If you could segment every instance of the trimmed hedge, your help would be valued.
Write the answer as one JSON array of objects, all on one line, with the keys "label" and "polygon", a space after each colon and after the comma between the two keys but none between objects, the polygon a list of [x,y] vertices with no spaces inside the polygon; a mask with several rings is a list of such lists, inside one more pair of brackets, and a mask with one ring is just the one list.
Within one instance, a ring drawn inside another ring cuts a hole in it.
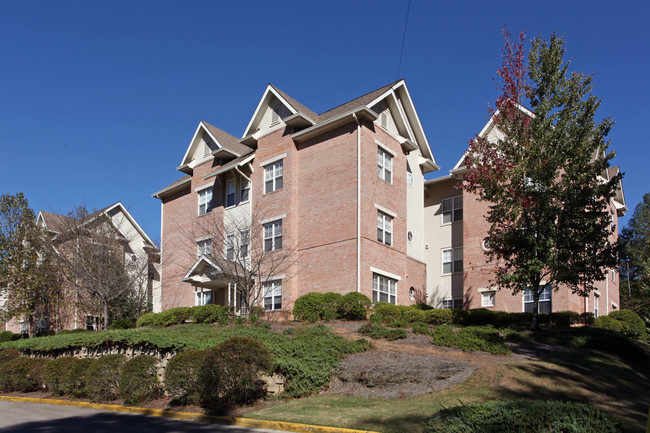
[{"label": "trimmed hedge", "polygon": [[368,311],[372,304],[371,300],[366,296],[357,292],[350,292],[349,294],[343,295],[339,302],[339,315],[341,319],[351,321],[367,320],[366,319],[368,315]]},{"label": "trimmed hedge", "polygon": [[295,301],[293,308],[293,315],[295,320],[313,323],[323,318],[323,305],[324,301],[323,297],[324,293],[312,292],[301,296]]},{"label": "trimmed hedge", "polygon": [[126,356],[119,354],[112,354],[97,359],[89,368],[87,377],[86,392],[93,401],[107,401],[114,400],[120,397],[120,377],[121,367],[125,364],[127,360]]},{"label": "trimmed hedge", "polygon": [[510,348],[505,344],[504,340],[496,329],[488,326],[473,326],[456,329],[450,326],[437,326],[431,332],[433,339],[432,343],[435,345],[461,349],[468,352],[475,351],[482,351],[491,353],[497,355],[507,355],[511,354]]},{"label": "trimmed hedge", "polygon": [[139,404],[148,402],[161,396],[162,392],[157,374],[158,359],[147,355],[143,355],[132,358],[123,364],[119,378],[119,389],[120,395],[124,400],[124,404]]},{"label": "trimmed hedge", "polygon": [[556,432],[589,433],[595,432],[626,433],[638,431],[591,406],[569,402],[553,401],[539,401],[517,400],[518,401],[490,402],[458,406],[439,410],[424,426],[423,433],[452,433],[469,432],[478,433],[511,432],[543,433]]},{"label": "trimmed hedge", "polygon": [[207,352],[203,350],[190,350],[179,353],[170,359],[165,369],[164,378],[165,389],[172,399],[179,403],[188,404],[199,404],[200,400],[199,395],[200,384],[199,377],[199,370],[204,361]]},{"label": "trimmed hedge", "polygon": [[209,414],[218,414],[225,413],[234,406],[251,402],[264,396],[265,392],[263,387],[264,383],[257,375],[261,372],[269,372],[273,365],[273,355],[260,343],[251,339],[243,338],[231,338],[215,348],[207,350],[198,373],[200,388],[199,392],[201,405]]},{"label": "trimmed hedge", "polygon": [[120,320],[113,321],[110,326],[109,329],[113,330],[120,329],[131,329],[136,327],[136,322],[132,319],[118,319]]},{"label": "trimmed hedge", "polygon": [[431,325],[441,325],[448,324],[452,323],[453,318],[453,314],[451,309],[433,309],[425,311],[425,322]]},{"label": "trimmed hedge", "polygon": [[49,360],[38,358],[18,357],[0,365],[0,391],[5,392],[12,392],[16,391],[23,392],[28,392],[42,389],[43,385],[43,377],[45,368]]},{"label": "trimmed hedge", "polygon": [[360,293],[352,292],[342,296],[338,293],[330,292],[324,293],[312,292],[299,297],[294,304],[293,310],[294,320],[301,321],[305,321],[313,323],[319,320],[328,320],[340,319],[352,321],[364,320],[367,318],[368,310],[372,304],[368,297]]},{"label": "trimmed hedge", "polygon": [[645,324],[638,314],[630,310],[622,309],[623,310],[612,311],[609,315],[610,317],[623,323],[622,333],[627,336],[643,342],[647,342],[647,332]]},{"label": "trimmed hedge", "polygon": [[86,396],[86,381],[88,377],[88,371],[90,367],[95,361],[94,359],[79,359],[71,357],[63,357],[50,361],[47,365],[44,372],[44,384],[54,393],[60,395],[69,395],[75,397],[82,397]]},{"label": "trimmed hedge", "polygon": [[190,314],[193,323],[215,323],[226,324],[229,322],[228,309],[224,306],[213,304],[208,304],[208,305],[193,307]]},{"label": "trimmed hedge", "polygon": [[19,350],[12,348],[8,348],[0,350],[0,365],[1,365],[12,360],[21,356],[21,352]]},{"label": "trimmed hedge", "polygon": [[14,334],[13,332],[9,331],[0,331],[0,343],[2,342],[9,341],[13,341],[22,338],[22,334]]}]

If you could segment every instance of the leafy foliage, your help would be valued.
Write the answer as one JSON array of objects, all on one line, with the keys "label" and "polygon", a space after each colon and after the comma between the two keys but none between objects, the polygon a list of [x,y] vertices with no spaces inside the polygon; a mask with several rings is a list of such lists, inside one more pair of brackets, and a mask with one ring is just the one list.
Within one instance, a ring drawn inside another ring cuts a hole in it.
[{"label": "leafy foliage", "polygon": [[21,352],[13,348],[8,348],[0,350],[0,365],[20,356],[21,356]]},{"label": "leafy foliage", "polygon": [[432,325],[439,325],[448,324],[452,323],[453,318],[453,314],[451,309],[433,309],[425,311],[425,322]]},{"label": "leafy foliage", "polygon": [[109,328],[109,329],[113,330],[118,329],[128,329],[135,328],[136,326],[136,322],[132,319],[127,319],[129,318],[125,319],[119,319],[112,322]]},{"label": "leafy foliage", "polygon": [[[190,314],[193,323],[214,323],[227,324],[229,320],[227,308],[223,306],[214,304],[208,304],[208,305],[192,307]],[[255,316],[258,317],[257,313]]]},{"label": "leafy foliage", "polygon": [[202,350],[190,350],[179,353],[170,359],[165,369],[164,380],[164,385],[167,392],[176,402],[187,404],[199,404],[199,391],[200,387],[199,370],[205,359],[206,351]]},{"label": "leafy foliage", "polygon": [[481,433],[504,432],[524,432],[533,433],[564,432],[584,433],[599,432],[624,433],[636,432],[636,430],[591,406],[568,402],[515,400],[517,401],[493,402],[458,406],[440,410],[424,425],[424,433],[449,433],[470,432]]},{"label": "leafy foliage", "polygon": [[119,354],[114,354],[101,357],[94,362],[89,368],[87,377],[86,392],[93,401],[107,401],[114,400],[120,397],[120,376],[121,368],[127,360],[126,356]]},{"label": "leafy foliage", "polygon": [[17,391],[24,392],[35,391],[41,389],[43,385],[43,377],[45,368],[48,362],[46,359],[23,357],[18,357],[0,365],[0,391],[7,392],[12,392]]},{"label": "leafy foliage", "polygon": [[2,342],[15,340],[21,338],[21,336],[10,331],[0,331],[0,343]]},{"label": "leafy foliage", "polygon": [[157,374],[157,368],[158,360],[152,356],[144,355],[133,357],[123,364],[119,378],[119,389],[120,395],[124,400],[124,404],[141,404],[157,398],[162,395],[162,391]]},{"label": "leafy foliage", "polygon": [[[605,182],[599,181],[614,155],[606,153],[609,142],[606,138],[614,122],[608,118],[599,123],[593,119],[601,101],[591,94],[591,77],[576,73],[568,74],[568,63],[564,63],[564,39],[553,34],[547,42],[539,37],[533,39],[526,67],[523,33],[517,42],[511,42],[506,31],[507,42],[504,49],[504,64],[499,71],[502,94],[497,101],[492,123],[502,135],[495,139],[479,136],[472,140],[465,163],[468,169],[463,185],[464,190],[490,204],[486,217],[489,224],[490,250],[487,254],[497,267],[495,284],[516,293],[530,288],[533,296],[532,328],[536,328],[537,308],[544,280],[556,291],[562,286],[582,296],[593,290],[595,282],[605,278],[607,270],[617,264],[616,246],[611,240],[609,202],[616,192],[621,178],[620,173]],[[533,112],[524,109],[521,104],[529,105]]]},{"label": "leafy foliage", "polygon": [[341,319],[351,321],[365,320],[367,317],[368,311],[372,303],[368,297],[358,292],[350,292],[342,297],[339,302],[339,314]]},{"label": "leafy foliage", "polygon": [[612,311],[609,315],[610,317],[623,323],[621,332],[625,335],[643,342],[647,341],[647,333],[645,324],[638,314],[629,310],[618,310],[616,311]]},{"label": "leafy foliage", "polygon": [[201,406],[206,409],[208,413],[215,414],[225,413],[235,406],[251,402],[264,396],[265,392],[263,388],[264,383],[257,375],[261,372],[267,372],[271,369],[273,356],[262,344],[251,339],[235,337],[206,352],[198,374],[200,386],[200,396]]},{"label": "leafy foliage", "polygon": [[474,351],[483,351],[498,355],[509,355],[511,352],[510,348],[505,344],[504,340],[496,329],[486,326],[473,326],[456,329],[450,326],[440,326],[433,328],[432,334],[434,345],[456,348],[469,352]]}]

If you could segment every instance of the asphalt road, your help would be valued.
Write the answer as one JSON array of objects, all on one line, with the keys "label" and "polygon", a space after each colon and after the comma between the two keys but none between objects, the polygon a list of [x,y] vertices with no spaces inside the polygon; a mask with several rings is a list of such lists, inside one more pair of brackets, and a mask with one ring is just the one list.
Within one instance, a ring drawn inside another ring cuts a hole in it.
[{"label": "asphalt road", "polygon": [[56,432],[75,433],[139,433],[148,432],[183,433],[187,432],[210,433],[284,433],[278,430],[249,428],[237,426],[228,426],[165,418],[91,409],[43,404],[5,401],[0,401],[0,433],[52,433]]}]

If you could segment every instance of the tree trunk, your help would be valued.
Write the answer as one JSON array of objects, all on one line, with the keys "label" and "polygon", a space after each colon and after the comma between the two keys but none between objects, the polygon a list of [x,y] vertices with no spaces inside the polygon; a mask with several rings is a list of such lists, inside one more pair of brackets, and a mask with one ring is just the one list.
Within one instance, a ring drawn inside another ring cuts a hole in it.
[{"label": "tree trunk", "polygon": [[104,302],[104,310],[103,325],[105,330],[108,330],[109,324],[110,323],[109,316],[109,311],[108,302]]},{"label": "tree trunk", "polygon": [[539,301],[540,293],[539,288],[531,290],[531,291],[533,295],[533,315],[531,323],[531,331],[536,331],[538,328],[538,317]]}]

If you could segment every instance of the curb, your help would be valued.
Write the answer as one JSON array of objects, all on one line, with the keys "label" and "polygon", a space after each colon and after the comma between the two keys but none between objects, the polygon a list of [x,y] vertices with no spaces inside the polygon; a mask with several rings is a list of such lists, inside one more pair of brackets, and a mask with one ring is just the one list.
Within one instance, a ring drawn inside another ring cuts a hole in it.
[{"label": "curb", "polygon": [[0,401],[9,401],[35,403],[96,409],[109,411],[130,413],[151,416],[155,416],[208,423],[280,430],[298,433],[378,433],[372,431],[302,424],[287,422],[262,420],[224,416],[210,416],[196,413],[175,411],[166,409],[145,408],[74,401],[41,398],[0,396]]}]

